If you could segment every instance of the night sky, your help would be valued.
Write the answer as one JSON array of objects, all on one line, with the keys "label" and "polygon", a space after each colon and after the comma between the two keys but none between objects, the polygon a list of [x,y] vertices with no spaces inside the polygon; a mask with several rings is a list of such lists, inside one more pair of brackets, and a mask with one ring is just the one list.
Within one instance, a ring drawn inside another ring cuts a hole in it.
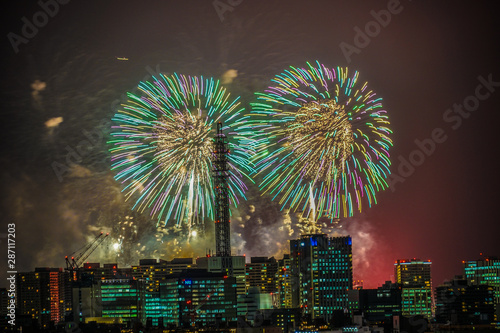
[{"label": "night sky", "polygon": [[[392,278],[394,260],[408,258],[432,259],[434,286],[462,272],[461,261],[479,258],[479,254],[500,255],[498,144],[500,92],[500,58],[498,12],[493,1],[402,1],[398,4],[392,1],[211,1],[73,1],[59,6],[44,23],[40,5],[34,1],[17,1],[11,10],[4,10],[1,72],[2,152],[1,156],[1,252],[6,254],[5,235],[8,223],[16,223],[16,267],[18,271],[28,271],[41,266],[64,267],[64,255],[70,254],[101,230],[110,232],[110,239],[89,260],[129,265],[148,257],[170,259],[176,255],[204,255],[207,247],[214,247],[210,230],[206,238],[187,245],[172,231],[159,231],[147,215],[133,212],[121,193],[121,185],[114,181],[106,142],[110,131],[110,121],[125,93],[156,72],[221,77],[229,70],[237,70],[238,75],[226,86],[232,95],[240,96],[247,111],[254,92],[264,89],[273,76],[289,66],[305,66],[306,61],[319,61],[330,67],[345,66],[360,72],[360,76],[383,100],[393,129],[392,170],[394,176],[392,187],[378,195],[378,204],[342,222],[343,229],[354,237],[354,278],[364,279],[366,287],[375,287]],[[296,219],[280,214],[278,205],[251,187],[248,201],[232,212],[236,218],[232,225],[234,251],[248,256],[281,255]],[[90,132],[95,141],[82,159],[58,178],[53,168],[54,162],[65,164],[69,149],[77,149],[86,136]],[[34,17],[42,22],[37,32],[24,30],[30,38],[9,40],[13,35],[22,38],[24,22],[33,22]],[[439,141],[428,155],[418,152],[416,141],[428,143],[433,134]],[[384,27],[375,22],[374,13],[393,10]],[[368,22],[369,40],[356,38],[358,30],[364,31]],[[123,249],[114,252],[113,245],[121,236],[124,240]],[[420,164],[412,170],[405,169],[403,160]],[[340,46],[357,49],[347,56]],[[452,110],[465,103],[462,115]],[[227,6],[218,10],[213,3]],[[0,274],[4,282],[6,268]],[[292,239],[299,234],[295,228]]]}]

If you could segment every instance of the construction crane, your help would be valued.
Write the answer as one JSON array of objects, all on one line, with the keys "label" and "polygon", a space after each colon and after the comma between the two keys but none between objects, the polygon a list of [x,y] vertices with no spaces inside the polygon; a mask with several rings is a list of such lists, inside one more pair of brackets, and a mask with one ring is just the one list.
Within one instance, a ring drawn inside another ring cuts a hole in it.
[{"label": "construction crane", "polygon": [[[109,235],[109,233],[104,234],[103,232],[99,233],[94,239],[73,253],[70,259],[67,255],[65,258],[66,262],[67,270],[73,271],[78,269],[79,267]],[[76,257],[73,255],[79,251],[80,251]]]}]

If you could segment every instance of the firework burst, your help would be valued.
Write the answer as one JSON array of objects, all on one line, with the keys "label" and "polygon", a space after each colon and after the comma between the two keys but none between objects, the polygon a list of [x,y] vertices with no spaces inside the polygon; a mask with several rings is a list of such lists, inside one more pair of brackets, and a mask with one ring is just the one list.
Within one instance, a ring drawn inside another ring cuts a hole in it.
[{"label": "firework burst", "polygon": [[376,203],[376,193],[388,187],[386,179],[390,173],[389,150],[392,144],[387,113],[382,106],[382,99],[369,89],[367,83],[360,83],[358,71],[350,75],[347,68],[330,69],[316,61],[316,66],[309,64],[307,68],[290,67],[272,80],[273,84],[262,93],[256,93],[258,101],[252,104],[252,117],[258,119],[255,124],[258,152],[255,156],[255,166],[263,178],[259,188],[278,199],[283,208],[290,208],[315,221],[324,216],[334,219],[351,216],[357,211],[361,211],[364,201],[370,206]]},{"label": "firework burst", "polygon": [[246,186],[244,180],[252,171],[249,162],[248,147],[250,131],[245,122],[244,109],[239,106],[238,98],[232,99],[219,82],[211,78],[181,76],[175,74],[167,77],[163,75],[150,81],[139,83],[138,94],[128,93],[128,102],[121,107],[113,118],[111,147],[112,161],[112,168],[116,173],[115,179],[123,184],[126,198],[136,201],[133,208],[139,211],[149,211],[154,218],[165,223],[173,219],[177,224],[185,222],[190,226],[197,223],[202,223],[205,217],[213,218],[212,148],[216,122],[223,122],[223,131],[230,137],[229,172],[229,194],[231,204],[236,206],[241,198],[245,199]]}]

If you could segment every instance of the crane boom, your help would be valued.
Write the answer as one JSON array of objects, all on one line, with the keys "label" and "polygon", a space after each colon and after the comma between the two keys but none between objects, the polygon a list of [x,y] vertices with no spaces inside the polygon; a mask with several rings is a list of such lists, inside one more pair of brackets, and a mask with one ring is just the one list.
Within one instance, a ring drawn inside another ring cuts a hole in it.
[{"label": "crane boom", "polygon": [[[105,239],[109,234],[108,232],[103,238],[104,232],[99,233],[94,239],[82,247],[81,246],[81,251],[76,257],[72,255],[70,259],[67,255],[65,258],[66,262],[67,270],[74,270],[78,269],[80,264],[85,261],[88,257]],[[76,250],[73,254],[78,251],[80,250]]]},{"label": "crane boom", "polygon": [[93,240],[86,245],[82,250],[75,258],[74,260],[77,261],[79,261],[82,256],[98,241],[103,234],[103,232],[102,232],[93,239],[95,240]]},{"label": "crane boom", "polygon": [[96,241],[97,239],[103,235],[103,231],[94,238],[94,239],[85,244],[81,247],[74,251],[71,255],[73,258],[75,255],[75,254],[86,251],[86,249],[90,247],[92,243]]},{"label": "crane boom", "polygon": [[87,253],[78,261],[76,263],[77,267],[85,261],[95,250],[109,235],[109,233],[107,233],[104,237],[99,239]]}]

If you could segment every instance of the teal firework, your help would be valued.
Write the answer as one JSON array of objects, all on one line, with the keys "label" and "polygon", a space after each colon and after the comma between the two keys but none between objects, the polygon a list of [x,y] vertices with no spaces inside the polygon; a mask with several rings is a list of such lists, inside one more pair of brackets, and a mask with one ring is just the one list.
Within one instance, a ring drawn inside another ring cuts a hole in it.
[{"label": "teal firework", "polygon": [[347,68],[330,69],[316,61],[315,66],[308,63],[306,68],[291,67],[272,79],[272,83],[264,92],[256,94],[257,100],[252,106],[252,119],[258,119],[254,124],[257,142],[257,152],[254,163],[262,179],[260,186],[263,194],[268,193],[284,208],[288,208],[314,220],[326,216],[332,219],[351,216],[357,211],[361,211],[364,205],[370,206],[376,203],[376,193],[389,187],[386,180],[390,173],[390,159],[389,150],[392,146],[390,125],[387,114],[382,105],[382,99],[369,88],[367,83],[360,82],[358,72],[349,73]]},{"label": "teal firework", "polygon": [[112,119],[113,123],[110,144],[110,150],[112,157],[112,169],[115,173],[115,179],[122,183],[126,199],[134,202],[133,208],[141,212],[146,211],[159,222],[192,223],[205,217],[213,218],[213,195],[212,166],[213,140],[217,123],[222,121],[224,133],[228,136],[230,152],[228,156],[229,173],[229,188],[230,204],[237,205],[245,196],[246,188],[245,181],[253,170],[249,164],[249,155],[247,149],[250,130],[246,127],[244,111],[237,98],[233,99],[224,87],[220,86],[219,81],[210,78],[183,76],[179,75],[165,76],[160,74],[160,77],[139,84],[137,93],[128,93],[128,102],[122,105]]}]

